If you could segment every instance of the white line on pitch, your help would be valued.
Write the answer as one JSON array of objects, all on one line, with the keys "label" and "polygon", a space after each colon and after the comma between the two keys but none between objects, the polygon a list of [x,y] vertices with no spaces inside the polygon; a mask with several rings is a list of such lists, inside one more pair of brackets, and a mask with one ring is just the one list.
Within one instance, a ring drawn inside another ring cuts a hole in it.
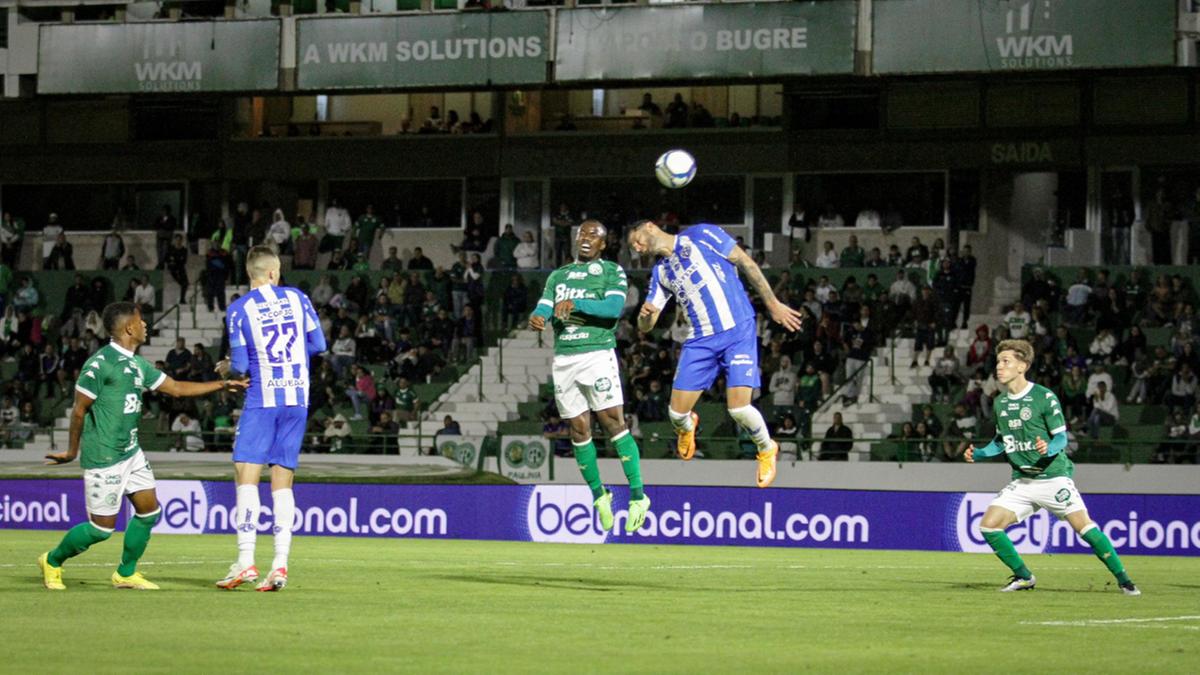
[{"label": "white line on pitch", "polygon": [[1019,622],[1024,625],[1065,626],[1096,626],[1130,624],[1141,624],[1161,622],[1182,621],[1200,620],[1200,615],[1183,615],[1185,616],[1134,618],[1125,619],[1089,620],[1068,620],[1035,622],[1025,621]]}]

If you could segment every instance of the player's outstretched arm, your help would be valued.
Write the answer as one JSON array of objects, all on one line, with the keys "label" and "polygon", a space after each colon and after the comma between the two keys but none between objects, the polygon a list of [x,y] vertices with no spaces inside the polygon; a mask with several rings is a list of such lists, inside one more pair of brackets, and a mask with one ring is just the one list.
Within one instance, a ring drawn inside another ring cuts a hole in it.
[{"label": "player's outstretched arm", "polygon": [[172,397],[192,397],[203,396],[227,388],[231,390],[244,389],[249,385],[249,378],[207,382],[195,382],[177,381],[170,377],[166,377],[163,383],[156,390]]},{"label": "player's outstretched arm", "polygon": [[82,430],[86,414],[94,402],[94,399],[76,390],[75,400],[70,419],[68,447],[66,451],[46,455],[46,464],[54,465],[72,462],[79,453]]},{"label": "player's outstretched arm", "polygon": [[647,302],[642,305],[638,317],[638,327],[640,332],[647,333],[654,329],[662,310]]},{"label": "player's outstretched arm", "polygon": [[768,313],[774,321],[790,331],[796,331],[801,327],[802,315],[797,311],[779,301],[758,265],[745,251],[738,247],[734,247],[729,255],[729,260],[734,263],[750,285],[760,296]]}]

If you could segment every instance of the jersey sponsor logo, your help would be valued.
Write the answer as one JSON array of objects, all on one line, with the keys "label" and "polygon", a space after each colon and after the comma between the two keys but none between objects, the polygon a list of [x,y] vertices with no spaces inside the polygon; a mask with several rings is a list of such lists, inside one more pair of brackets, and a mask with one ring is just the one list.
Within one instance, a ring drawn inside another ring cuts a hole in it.
[{"label": "jersey sponsor logo", "polygon": [[1011,429],[1020,429],[1023,425],[1023,421],[1015,419],[1009,419],[1008,422],[1008,427]]},{"label": "jersey sponsor logo", "polygon": [[572,271],[568,272],[566,276],[568,280],[582,280],[587,278],[588,274],[585,272]]},{"label": "jersey sponsor logo", "polygon": [[567,300],[582,299],[587,297],[589,293],[589,289],[577,288],[571,288],[564,284],[558,284],[555,288],[555,303]]},{"label": "jersey sponsor logo", "polygon": [[571,325],[566,327],[564,334],[559,335],[557,339],[561,341],[574,341],[587,339],[590,337],[590,333],[586,331],[580,332],[578,326]]},{"label": "jersey sponsor logo", "polygon": [[142,404],[141,397],[137,394],[131,393],[125,395],[123,414],[135,414],[140,412],[142,408]]},{"label": "jersey sponsor logo", "polygon": [[1014,437],[1006,434],[1003,438],[1005,451],[1008,455],[1017,452],[1026,452],[1034,450],[1034,441],[1019,441]]},{"label": "jersey sponsor logo", "polygon": [[733,360],[729,364],[735,366],[744,365],[754,365],[754,359],[748,354],[740,353],[735,355]]}]

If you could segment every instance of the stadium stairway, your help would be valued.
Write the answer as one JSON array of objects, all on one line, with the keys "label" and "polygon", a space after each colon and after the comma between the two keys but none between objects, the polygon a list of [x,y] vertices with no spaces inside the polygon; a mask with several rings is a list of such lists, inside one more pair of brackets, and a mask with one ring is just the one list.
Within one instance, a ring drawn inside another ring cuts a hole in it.
[{"label": "stadium stairway", "polygon": [[[500,422],[519,419],[518,405],[538,396],[541,384],[549,379],[550,364],[553,358],[553,340],[546,339],[539,347],[538,334],[518,329],[514,336],[502,338],[498,346],[486,350],[478,363],[474,365],[422,413],[419,423],[400,430],[399,446],[401,455],[419,454],[422,447],[429,447],[435,435],[442,429],[444,416],[449,415],[460,424],[462,435],[478,437],[495,434]],[[500,350],[504,350],[502,378]]]},{"label": "stadium stairway", "polygon": [[[874,403],[868,400],[870,374],[865,376],[858,404],[843,406],[837,396],[819,409],[812,419],[812,435],[820,439],[833,423],[833,414],[841,411],[844,424],[850,428],[856,441],[851,459],[868,460],[870,455],[870,444],[864,441],[875,439],[883,439],[896,432],[903,423],[912,420],[913,405],[930,401],[932,394],[928,379],[933,367],[925,367],[923,360],[916,368],[910,367],[914,357],[915,340],[909,337],[896,339],[894,357],[891,344],[877,348],[872,368],[874,379]],[[983,323],[993,327],[1000,322],[1000,315],[994,314],[972,316],[968,329],[954,329],[948,338],[961,362],[974,336],[975,327]],[[939,359],[944,349],[935,347],[930,358],[931,363]]]}]

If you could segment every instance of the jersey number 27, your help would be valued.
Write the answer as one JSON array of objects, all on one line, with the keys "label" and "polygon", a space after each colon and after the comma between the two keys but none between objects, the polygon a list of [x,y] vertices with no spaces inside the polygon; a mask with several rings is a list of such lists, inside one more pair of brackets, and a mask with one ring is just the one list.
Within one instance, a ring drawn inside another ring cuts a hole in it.
[{"label": "jersey number 27", "polygon": [[[297,327],[295,323],[285,323],[274,325],[263,326],[263,333],[268,339],[265,349],[269,362],[275,364],[286,362],[289,358],[292,347],[297,337]],[[277,348],[277,344],[281,338],[286,339],[286,343]]]}]

